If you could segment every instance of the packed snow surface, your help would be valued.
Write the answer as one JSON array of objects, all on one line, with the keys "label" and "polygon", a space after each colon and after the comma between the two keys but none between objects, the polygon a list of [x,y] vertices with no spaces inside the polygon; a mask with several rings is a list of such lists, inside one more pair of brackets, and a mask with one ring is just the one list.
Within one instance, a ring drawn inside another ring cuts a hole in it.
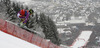
[{"label": "packed snow surface", "polygon": [[41,48],[35,45],[25,41],[15,37],[5,33],[1,31],[0,32],[0,48]]},{"label": "packed snow surface", "polygon": [[73,44],[72,47],[75,48],[79,48],[85,45],[87,45],[85,44],[89,41],[88,40],[90,37],[92,33],[92,31],[82,31],[82,32]]}]

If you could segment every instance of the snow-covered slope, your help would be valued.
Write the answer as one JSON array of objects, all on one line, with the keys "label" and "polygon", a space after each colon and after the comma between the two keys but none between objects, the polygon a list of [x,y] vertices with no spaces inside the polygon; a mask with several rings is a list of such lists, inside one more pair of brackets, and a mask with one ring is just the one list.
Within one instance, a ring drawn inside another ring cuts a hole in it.
[{"label": "snow-covered slope", "polygon": [[5,33],[1,31],[0,32],[0,48],[41,48],[37,46],[32,44],[20,39],[10,35]]},{"label": "snow-covered slope", "polygon": [[88,40],[90,37],[92,33],[92,31],[82,31],[82,32],[73,44],[72,47],[75,48],[79,48],[85,45],[87,45],[85,44],[89,41]]}]

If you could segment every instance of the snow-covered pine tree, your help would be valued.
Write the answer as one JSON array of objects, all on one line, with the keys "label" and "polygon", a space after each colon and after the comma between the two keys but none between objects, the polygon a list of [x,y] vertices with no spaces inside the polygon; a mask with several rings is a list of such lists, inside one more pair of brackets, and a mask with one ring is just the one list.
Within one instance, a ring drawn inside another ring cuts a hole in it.
[{"label": "snow-covered pine tree", "polygon": [[[59,45],[60,45],[60,40],[58,34],[57,28],[54,22],[52,21],[54,20],[52,20],[48,17],[49,28],[52,36],[51,41],[56,44]],[[49,34],[48,33],[48,35],[49,35]],[[50,37],[51,37],[51,36],[50,35]]]},{"label": "snow-covered pine tree", "polygon": [[50,18],[46,16],[42,13],[40,15],[40,21],[39,19],[40,24],[43,29],[43,33],[45,34],[45,38],[47,39],[51,39],[49,40],[55,44],[60,45],[60,38],[59,40],[57,29],[55,24]]}]

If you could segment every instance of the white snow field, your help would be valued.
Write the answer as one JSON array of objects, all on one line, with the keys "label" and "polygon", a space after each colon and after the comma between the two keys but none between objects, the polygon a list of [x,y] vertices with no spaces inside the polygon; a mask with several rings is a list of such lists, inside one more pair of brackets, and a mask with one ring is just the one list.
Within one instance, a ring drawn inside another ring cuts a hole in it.
[{"label": "white snow field", "polygon": [[76,40],[72,45],[71,47],[74,48],[81,48],[81,47],[86,45],[92,33],[92,31],[82,31],[81,33]]},{"label": "white snow field", "polygon": [[41,48],[35,45],[25,41],[11,35],[5,33],[1,31],[0,32],[0,48]]}]

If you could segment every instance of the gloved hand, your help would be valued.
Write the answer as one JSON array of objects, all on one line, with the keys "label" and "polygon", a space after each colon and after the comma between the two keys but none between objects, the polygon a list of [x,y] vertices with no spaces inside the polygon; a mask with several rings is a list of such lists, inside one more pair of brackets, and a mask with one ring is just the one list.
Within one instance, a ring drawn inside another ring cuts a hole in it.
[{"label": "gloved hand", "polygon": [[19,19],[20,14],[18,12],[17,16]]}]

